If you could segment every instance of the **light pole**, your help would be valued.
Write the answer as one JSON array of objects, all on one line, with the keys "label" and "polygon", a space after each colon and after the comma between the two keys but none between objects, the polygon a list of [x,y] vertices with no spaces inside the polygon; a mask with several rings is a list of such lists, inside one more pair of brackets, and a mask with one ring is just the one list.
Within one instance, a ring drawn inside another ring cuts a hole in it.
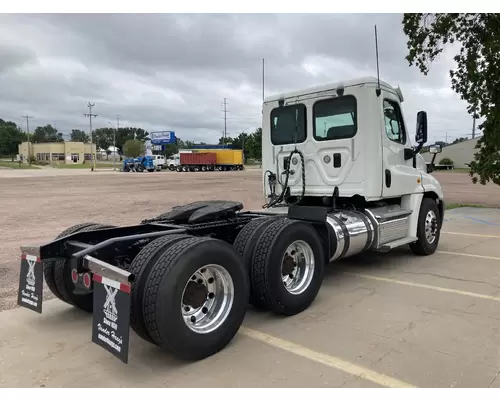
[{"label": "light pole", "polygon": [[116,133],[116,129],[112,124],[111,122],[108,122],[113,129],[113,154],[113,170],[116,171]]}]

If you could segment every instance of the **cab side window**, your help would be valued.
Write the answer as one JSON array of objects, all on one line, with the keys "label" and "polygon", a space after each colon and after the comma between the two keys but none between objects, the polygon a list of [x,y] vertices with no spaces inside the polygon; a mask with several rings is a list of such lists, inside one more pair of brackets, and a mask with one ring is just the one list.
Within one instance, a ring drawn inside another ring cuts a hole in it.
[{"label": "cab side window", "polygon": [[390,100],[385,99],[383,103],[383,108],[385,124],[386,134],[389,140],[402,144],[406,144],[406,133],[402,116],[401,110],[398,103]]}]

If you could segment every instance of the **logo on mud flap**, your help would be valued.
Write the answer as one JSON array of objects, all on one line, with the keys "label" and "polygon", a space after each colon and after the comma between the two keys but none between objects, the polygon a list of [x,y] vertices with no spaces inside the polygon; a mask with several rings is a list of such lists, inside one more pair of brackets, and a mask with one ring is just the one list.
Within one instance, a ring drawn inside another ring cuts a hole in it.
[{"label": "logo on mud flap", "polygon": [[116,307],[116,296],[118,289],[105,285],[103,285],[106,291],[106,298],[103,309],[105,315],[110,321],[116,322],[118,315],[118,311]]},{"label": "logo on mud flap", "polygon": [[28,285],[33,286],[35,285],[36,281],[35,275],[34,268],[35,267],[37,258],[32,256],[27,255],[26,258],[29,267],[28,270],[26,277],[26,281]]}]

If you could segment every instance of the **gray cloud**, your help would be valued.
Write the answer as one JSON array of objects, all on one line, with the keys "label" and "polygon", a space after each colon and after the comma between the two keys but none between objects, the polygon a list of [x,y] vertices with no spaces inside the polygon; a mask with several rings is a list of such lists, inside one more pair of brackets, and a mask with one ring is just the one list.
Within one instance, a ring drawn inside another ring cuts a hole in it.
[{"label": "gray cloud", "polygon": [[261,59],[266,58],[266,94],[376,73],[373,27],[377,23],[379,34],[381,78],[401,87],[406,99],[404,106],[407,120],[412,132],[416,113],[420,109],[428,110],[431,139],[444,140],[447,131],[449,139],[471,133],[471,120],[465,110],[465,105],[449,88],[448,70],[453,66],[451,54],[445,54],[425,78],[405,60],[406,40],[402,32],[401,15],[395,14],[245,15],[109,14],[20,14],[0,16],[0,117],[22,123],[20,116],[27,112],[35,117],[30,123],[37,125],[56,122],[58,129],[67,133],[73,128],[86,129],[88,122],[83,115],[88,101],[95,102],[94,111],[99,115],[94,123],[96,127],[106,126],[120,113],[122,124],[140,126],[149,130],[172,129],[183,139],[216,142],[224,126],[221,109],[222,98],[227,97],[229,115],[227,132],[231,135],[245,129],[253,129],[261,125]]}]

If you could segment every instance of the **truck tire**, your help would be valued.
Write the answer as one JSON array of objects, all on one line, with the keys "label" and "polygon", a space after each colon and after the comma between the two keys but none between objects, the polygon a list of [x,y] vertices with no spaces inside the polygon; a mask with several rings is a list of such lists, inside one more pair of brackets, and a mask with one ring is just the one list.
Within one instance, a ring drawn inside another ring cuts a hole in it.
[{"label": "truck tire", "polygon": [[169,247],[157,261],[150,272],[144,293],[144,318],[148,332],[156,343],[179,357],[189,360],[200,360],[215,354],[226,346],[234,337],[243,321],[248,303],[249,293],[249,279],[241,258],[231,245],[218,239],[194,237],[182,240]]},{"label": "truck tire", "polygon": [[181,240],[192,237],[185,234],[180,234],[168,235],[168,234],[152,241],[142,249],[133,260],[129,268],[129,272],[135,275],[135,278],[131,288],[131,305],[130,326],[140,337],[153,344],[155,343],[147,331],[143,316],[143,303],[144,291],[150,270],[166,249]]},{"label": "truck tire", "polygon": [[290,316],[300,313],[309,307],[315,299],[321,286],[324,274],[324,253],[321,240],[316,230],[307,222],[284,219],[280,219],[267,226],[262,233],[255,247],[251,272],[251,289],[253,297],[262,305],[274,312]]},{"label": "truck tire", "polygon": [[417,235],[418,241],[410,244],[410,248],[415,255],[432,255],[437,249],[440,237],[440,231],[441,231],[439,210],[436,201],[430,198],[423,198],[422,201],[419,212],[417,230]]},{"label": "truck tire", "polygon": [[[54,279],[56,287],[65,302],[78,308],[91,313],[93,309],[93,292],[87,292],[83,294],[74,293],[74,284],[71,277],[71,270],[68,263],[65,262],[55,266],[54,271]],[[116,226],[100,224],[92,224],[78,230],[79,234],[81,232],[110,228],[114,228]]]},{"label": "truck tire", "polygon": [[144,172],[145,169],[143,165],[142,164],[138,164],[140,165],[137,165],[136,170],[138,172]]},{"label": "truck tire", "polygon": [[[43,261],[43,272],[46,284],[51,292],[58,298],[63,301],[65,301],[63,297],[57,288],[55,281],[54,274],[54,269],[61,267],[65,260],[55,260],[53,261]],[[65,230],[56,236],[55,240],[69,235],[77,232],[84,228],[91,226],[96,224],[87,222],[85,223],[77,224]]]},{"label": "truck tire", "polygon": [[[250,271],[252,270],[253,260],[253,255],[257,242],[262,234],[262,233],[266,227],[275,222],[277,217],[265,217],[261,218],[256,218],[243,227],[237,236],[233,244],[233,246],[241,256],[244,262],[244,264],[250,276]],[[251,304],[258,309],[265,309],[266,305],[259,301],[259,298],[255,298],[252,289],[250,292],[250,304]]]}]

